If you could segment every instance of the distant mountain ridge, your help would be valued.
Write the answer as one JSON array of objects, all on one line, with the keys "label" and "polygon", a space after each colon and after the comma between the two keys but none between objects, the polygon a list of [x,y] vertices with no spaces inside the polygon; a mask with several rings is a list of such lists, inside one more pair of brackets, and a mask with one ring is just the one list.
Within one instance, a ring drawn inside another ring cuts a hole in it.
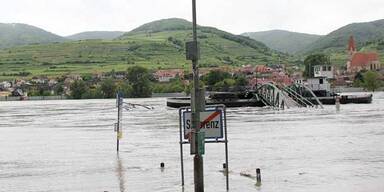
[{"label": "distant mountain ridge", "polygon": [[[185,31],[185,37],[183,38],[191,37],[192,23],[184,19],[176,18],[170,18],[168,19],[164,19],[151,22],[140,26],[136,28],[131,31],[126,33],[119,37],[119,39],[123,39],[128,37],[132,35],[141,34],[145,34],[150,35],[151,33],[155,33],[167,31]],[[199,26],[198,25],[198,29],[200,33],[198,36],[201,40],[208,37],[205,35],[201,35],[201,33],[214,34],[219,36],[224,39],[225,39],[246,45],[255,49],[263,50],[265,51],[270,49],[263,43],[247,37],[239,35],[235,35],[228,32],[223,31],[213,27]]]},{"label": "distant mountain ridge", "polygon": [[271,48],[285,53],[294,54],[302,50],[309,45],[319,39],[322,35],[317,35],[302,33],[294,32],[283,30],[268,30],[270,31],[252,32],[247,32],[240,35],[247,36],[258,41],[262,42]]},{"label": "distant mountain ridge", "polygon": [[96,39],[100,39],[111,40],[116,38],[124,34],[126,32],[120,31],[88,31],[84,32],[78,33],[68,36],[65,37],[68,39],[75,40],[79,40]]},{"label": "distant mountain ridge", "polygon": [[167,19],[163,19],[150,22],[142,25],[128,32],[130,34],[134,33],[147,32],[159,32],[164,31],[183,30],[187,30],[192,28],[192,23],[184,19],[178,18],[169,18]]},{"label": "distant mountain ridge", "polygon": [[353,36],[358,47],[360,47],[365,43],[379,40],[384,39],[384,19],[374,21],[370,22],[356,23],[349,24],[338,29],[319,39],[306,47],[303,53],[324,52],[331,52],[335,50],[345,50],[348,42],[348,38],[352,35]]},{"label": "distant mountain ridge", "polygon": [[15,23],[0,23],[0,48],[4,48],[22,45],[33,44],[60,42],[66,41],[66,39],[60,36],[44,30],[40,28],[25,24]]}]

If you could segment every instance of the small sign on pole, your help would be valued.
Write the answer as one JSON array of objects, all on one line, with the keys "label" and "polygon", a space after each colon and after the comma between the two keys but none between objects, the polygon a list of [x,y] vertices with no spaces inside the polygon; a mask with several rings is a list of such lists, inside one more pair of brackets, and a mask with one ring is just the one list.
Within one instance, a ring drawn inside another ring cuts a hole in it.
[{"label": "small sign on pole", "polygon": [[[223,110],[220,108],[218,109],[209,109],[205,111],[200,113],[200,131],[205,133],[205,139],[223,139],[224,135],[223,132],[223,114],[224,114]],[[192,131],[192,120],[191,116],[192,112],[190,111],[183,111],[182,117],[183,121],[183,132],[184,138],[185,140],[189,139],[190,135]]]}]

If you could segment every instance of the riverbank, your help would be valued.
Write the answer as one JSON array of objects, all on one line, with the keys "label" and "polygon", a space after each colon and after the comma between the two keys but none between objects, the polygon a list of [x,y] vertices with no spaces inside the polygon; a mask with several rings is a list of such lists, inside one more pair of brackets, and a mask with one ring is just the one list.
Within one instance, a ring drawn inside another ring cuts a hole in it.
[{"label": "riverbank", "polygon": [[31,96],[24,99],[22,97],[18,96],[19,97],[9,96],[2,96],[0,97],[0,101],[14,101],[31,100],[63,100],[68,99],[68,97],[63,95],[61,96]]},{"label": "riverbank", "polygon": [[[18,97],[12,96],[0,96],[0,101],[14,101],[33,100],[61,100],[72,99],[68,96],[63,95],[59,96],[30,96],[26,98],[23,98],[19,96]],[[184,97],[187,95],[184,93],[153,93],[152,96],[152,98],[156,98],[171,97]]]}]

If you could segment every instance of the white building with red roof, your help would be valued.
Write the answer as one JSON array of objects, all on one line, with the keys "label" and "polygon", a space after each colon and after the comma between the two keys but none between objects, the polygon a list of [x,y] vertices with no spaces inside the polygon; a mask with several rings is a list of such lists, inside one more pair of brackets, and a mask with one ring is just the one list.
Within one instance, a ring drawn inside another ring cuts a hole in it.
[{"label": "white building with red roof", "polygon": [[172,79],[178,77],[183,78],[184,74],[184,71],[181,69],[172,69],[168,70],[159,70],[154,73],[154,77],[160,82],[168,82]]}]

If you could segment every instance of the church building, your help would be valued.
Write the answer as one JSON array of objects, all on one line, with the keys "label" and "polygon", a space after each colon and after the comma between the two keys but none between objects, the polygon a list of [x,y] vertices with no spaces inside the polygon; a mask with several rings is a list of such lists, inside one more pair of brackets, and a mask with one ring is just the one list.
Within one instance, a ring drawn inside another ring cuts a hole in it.
[{"label": "church building", "polygon": [[378,54],[373,52],[367,53],[357,52],[355,42],[353,36],[350,36],[349,42],[348,45],[348,51],[347,72],[352,73],[356,73],[364,69],[367,70],[377,70],[381,69],[381,65],[380,63]]}]

